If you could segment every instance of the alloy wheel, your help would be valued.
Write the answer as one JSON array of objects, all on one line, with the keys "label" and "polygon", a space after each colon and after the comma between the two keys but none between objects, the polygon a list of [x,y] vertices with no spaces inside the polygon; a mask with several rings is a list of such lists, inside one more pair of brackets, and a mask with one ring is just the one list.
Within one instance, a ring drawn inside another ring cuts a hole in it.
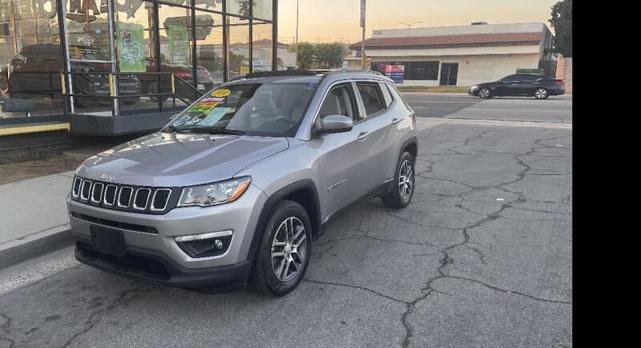
[{"label": "alloy wheel", "polygon": [[402,163],[399,172],[399,179],[398,183],[399,187],[399,193],[402,200],[406,202],[411,198],[414,186],[414,173],[411,161],[407,159]]},{"label": "alloy wheel", "polygon": [[282,281],[288,281],[293,279],[303,270],[306,259],[306,233],[304,224],[299,218],[292,216],[283,220],[279,226],[275,234],[272,242],[271,253],[272,269],[276,278]]},{"label": "alloy wheel", "polygon": [[489,98],[490,92],[487,88],[482,88],[478,93],[480,97],[484,99]]},{"label": "alloy wheel", "polygon": [[535,93],[535,97],[538,99],[544,99],[546,98],[548,94],[547,90],[543,88],[538,88]]}]

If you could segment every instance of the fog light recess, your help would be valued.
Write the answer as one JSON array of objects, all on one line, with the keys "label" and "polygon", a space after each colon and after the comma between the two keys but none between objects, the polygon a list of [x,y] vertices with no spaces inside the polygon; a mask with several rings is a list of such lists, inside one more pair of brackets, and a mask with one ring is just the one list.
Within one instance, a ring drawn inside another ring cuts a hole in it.
[{"label": "fog light recess", "polygon": [[188,255],[193,258],[199,258],[216,256],[224,254],[228,250],[232,237],[233,232],[231,230],[214,232],[207,233],[174,237],[178,246]]}]

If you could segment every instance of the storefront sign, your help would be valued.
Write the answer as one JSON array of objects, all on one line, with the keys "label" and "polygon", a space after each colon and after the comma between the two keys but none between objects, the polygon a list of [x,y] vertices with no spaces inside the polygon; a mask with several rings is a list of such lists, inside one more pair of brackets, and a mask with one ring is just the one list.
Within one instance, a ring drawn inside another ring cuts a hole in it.
[{"label": "storefront sign", "polygon": [[[198,15],[194,18],[196,19],[196,40],[205,40],[211,32],[214,25],[214,20],[211,15]],[[165,19],[164,24],[165,27],[168,28],[172,26],[181,26],[187,28],[191,32],[192,25],[190,16],[180,16],[176,17],[169,17]]]},{"label": "storefront sign", "polygon": [[143,2],[142,0],[116,0],[116,7],[118,11],[121,11],[127,13],[127,18],[133,18],[135,14],[135,12],[139,9]]},{"label": "storefront sign", "polygon": [[[97,0],[69,0],[66,17],[69,19],[80,23],[91,22],[95,21],[98,18],[95,16],[101,13],[96,3]],[[105,4],[107,0],[100,0]]]},{"label": "storefront sign", "polygon": [[142,25],[130,23],[117,22],[117,46],[119,62],[119,67],[121,72],[146,72],[146,67],[144,57],[144,28]]},{"label": "storefront sign", "polygon": [[384,67],[384,75],[390,78],[396,83],[403,83],[404,79],[404,72],[405,66],[400,64],[385,64]]},{"label": "storefront sign", "polygon": [[169,59],[171,64],[184,65],[190,65],[189,54],[189,37],[187,28],[183,26],[173,25],[168,27],[169,51],[170,55]]}]

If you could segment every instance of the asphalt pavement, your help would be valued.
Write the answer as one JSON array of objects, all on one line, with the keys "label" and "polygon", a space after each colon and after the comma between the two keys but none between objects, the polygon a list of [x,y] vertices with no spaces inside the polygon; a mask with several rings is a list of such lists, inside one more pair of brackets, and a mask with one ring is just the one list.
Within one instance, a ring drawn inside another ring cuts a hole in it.
[{"label": "asphalt pavement", "polygon": [[568,97],[538,101],[527,98],[480,100],[466,96],[407,96],[419,115],[419,149],[415,200],[404,210],[388,210],[376,199],[338,218],[314,245],[311,263],[301,287],[283,298],[267,298],[248,291],[210,295],[127,280],[76,263],[69,248],[0,270],[0,347],[224,346],[263,347],[331,346],[368,347],[412,346],[423,347],[552,347],[572,345],[572,172],[571,101]]}]

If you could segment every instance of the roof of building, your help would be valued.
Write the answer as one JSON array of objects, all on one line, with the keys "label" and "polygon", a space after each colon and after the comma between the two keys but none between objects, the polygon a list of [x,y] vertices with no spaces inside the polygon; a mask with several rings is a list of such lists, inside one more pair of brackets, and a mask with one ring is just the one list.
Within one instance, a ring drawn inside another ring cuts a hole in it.
[{"label": "roof of building", "polygon": [[[448,35],[434,36],[396,37],[373,37],[365,40],[365,44],[366,48],[386,48],[409,47],[437,47],[493,45],[539,43],[543,38],[543,32],[522,32],[520,33],[499,33],[477,34]],[[350,45],[350,49],[359,50],[361,46],[361,41]]]}]

